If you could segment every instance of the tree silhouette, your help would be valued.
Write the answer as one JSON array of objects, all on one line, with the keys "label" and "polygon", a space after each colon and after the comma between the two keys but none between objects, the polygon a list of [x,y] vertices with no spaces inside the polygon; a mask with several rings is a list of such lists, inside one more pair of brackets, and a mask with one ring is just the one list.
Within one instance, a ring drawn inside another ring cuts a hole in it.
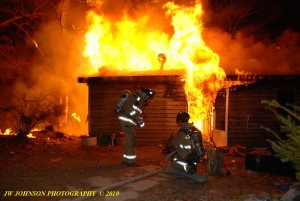
[{"label": "tree silhouette", "polygon": [[237,32],[243,29],[247,29],[248,33],[253,34],[261,33],[267,30],[281,15],[282,11],[279,4],[273,3],[268,0],[213,0],[205,3],[210,8],[212,12],[207,15],[207,19],[208,24],[215,26],[219,26],[227,32],[234,38]]},{"label": "tree silhouette", "polygon": [[[270,101],[264,100],[261,103],[267,105],[267,108],[274,114],[277,119],[281,123],[280,132],[286,133],[284,137],[279,135],[278,131],[274,131],[266,127],[262,126],[262,128],[271,133],[275,136],[275,140],[269,140],[269,141],[277,156],[284,162],[292,162],[293,166],[296,171],[296,180],[295,185],[299,187],[300,185],[300,151],[299,153],[300,147],[300,117],[299,113],[300,111],[300,107],[291,104],[285,105],[281,105],[275,100]],[[282,115],[282,112],[278,112],[280,108],[280,111],[284,111],[286,115]]]},{"label": "tree silhouette", "polygon": [[63,106],[59,104],[59,102],[54,94],[47,94],[41,93],[37,95],[28,96],[24,93],[20,92],[15,96],[15,100],[9,104],[5,104],[0,107],[0,114],[6,113],[7,118],[12,121],[13,128],[12,130],[16,133],[18,138],[26,142],[27,140],[27,136],[31,130],[40,124],[45,123],[54,124],[58,122],[59,117],[63,115]]},{"label": "tree silhouette", "polygon": [[5,0],[1,1],[0,14],[1,18],[0,23],[0,27],[2,31],[8,35],[21,38],[26,37],[33,43],[33,45],[37,47],[38,45],[32,34],[38,28],[45,22],[59,17],[60,13],[57,7],[58,0]]}]

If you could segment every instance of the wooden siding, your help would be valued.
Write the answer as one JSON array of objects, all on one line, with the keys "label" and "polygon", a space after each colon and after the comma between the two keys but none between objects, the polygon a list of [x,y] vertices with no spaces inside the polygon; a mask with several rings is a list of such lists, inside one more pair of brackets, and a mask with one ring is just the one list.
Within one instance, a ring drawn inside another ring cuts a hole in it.
[{"label": "wooden siding", "polygon": [[[261,104],[261,100],[277,100],[278,93],[284,91],[290,92],[294,94],[293,101],[295,105],[300,105],[300,76],[269,76],[252,84],[245,86],[235,86],[230,88],[229,99],[229,108],[228,116],[229,114],[228,127],[228,146],[237,145],[241,145],[254,148],[255,147],[266,147],[270,146],[266,139],[274,138],[271,134],[262,129],[261,126],[267,127],[279,132],[279,124],[272,112],[265,108],[265,105]],[[216,129],[225,130],[225,90],[221,90],[215,101],[216,117]]]},{"label": "wooden siding", "polygon": [[145,123],[145,127],[137,128],[137,145],[159,145],[160,141],[168,139],[170,137],[171,133],[177,131],[176,116],[177,112],[186,110],[187,104],[183,87],[180,76],[122,76],[118,77],[99,77],[81,78],[80,82],[87,82],[89,89],[89,136],[98,136],[103,133],[116,133],[122,131],[121,127],[117,119],[117,113],[113,112],[120,96],[124,90],[129,90],[132,92],[139,89],[141,86],[151,88],[156,92],[156,94],[152,102],[144,109],[143,116]]}]

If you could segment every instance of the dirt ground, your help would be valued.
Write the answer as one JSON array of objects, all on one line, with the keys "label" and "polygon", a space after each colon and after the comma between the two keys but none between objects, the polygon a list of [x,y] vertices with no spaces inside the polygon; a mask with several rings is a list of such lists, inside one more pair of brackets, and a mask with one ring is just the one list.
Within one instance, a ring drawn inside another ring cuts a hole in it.
[{"label": "dirt ground", "polygon": [[[123,150],[123,146],[97,146],[85,147],[81,145],[81,138],[72,136],[58,139],[56,136],[50,136],[40,133],[37,137],[27,144],[16,142],[9,136],[0,136],[0,190],[1,200],[61,200],[61,197],[43,197],[25,196],[21,197],[11,196],[5,196],[10,191],[62,191],[75,189],[94,190],[96,187],[87,182],[87,178],[96,176],[109,177],[115,179],[115,181],[121,181],[125,173],[129,169],[135,169],[134,174],[140,175],[148,172],[144,168],[139,168],[127,167],[121,164]],[[231,173],[230,176],[222,175],[224,176],[209,175],[206,170],[206,164],[200,164],[198,168],[198,172],[208,176],[208,181],[200,184],[194,181],[178,176],[169,176],[157,185],[140,193],[136,200],[207,200],[211,201],[230,200],[278,200],[284,194],[284,190],[276,185],[281,184],[290,184],[293,178],[246,170],[245,167],[245,158],[235,154],[224,153],[225,161]],[[145,146],[138,146],[137,151],[138,161],[142,167],[149,166],[153,166],[158,169],[164,166],[164,155],[161,147]]]}]

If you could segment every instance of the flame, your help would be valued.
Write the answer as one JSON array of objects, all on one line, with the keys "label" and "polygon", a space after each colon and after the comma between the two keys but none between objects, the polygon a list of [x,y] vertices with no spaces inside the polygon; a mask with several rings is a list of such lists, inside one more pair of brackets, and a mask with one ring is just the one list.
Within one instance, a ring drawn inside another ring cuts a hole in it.
[{"label": "flame", "polygon": [[33,132],[41,131],[42,130],[38,128],[34,128],[30,131]]},{"label": "flame", "polygon": [[[17,135],[11,128],[7,128],[3,134],[1,130],[0,131],[0,135]],[[41,129],[35,128],[34,129],[33,128],[27,136],[29,138],[36,138],[36,136],[33,136],[31,132],[38,131],[42,130]]]},{"label": "flame", "polygon": [[17,134],[13,132],[11,128],[7,128],[7,130],[6,128],[4,133],[2,133],[1,129],[0,131],[0,134],[3,135],[15,135]]},{"label": "flame", "polygon": [[78,122],[81,122],[81,119],[79,115],[75,112],[70,115]]},{"label": "flame", "polygon": [[198,128],[203,128],[202,123],[203,119],[209,117],[218,91],[224,84],[225,73],[223,69],[219,67],[219,56],[210,49],[205,43],[201,35],[202,25],[199,21],[203,12],[201,4],[196,4],[195,7],[181,8],[173,3],[167,3],[165,7],[168,7],[168,13],[173,15],[172,23],[174,27],[175,33],[172,39],[171,44],[172,50],[177,52],[176,54],[180,55],[177,63],[185,68],[185,91],[188,103],[188,111],[191,116],[191,121],[193,121]]},{"label": "flame", "polygon": [[33,136],[32,133],[30,133],[26,136],[29,138],[36,138],[36,136]]},{"label": "flame", "polygon": [[[113,27],[110,21],[103,16],[99,15],[92,11],[87,14],[87,20],[90,25],[89,30],[86,34],[86,46],[83,55],[89,58],[92,68],[89,73],[98,73],[99,69],[112,68],[119,71],[141,71],[158,70],[160,67],[159,62],[156,58],[159,52],[162,52],[167,49],[168,41],[168,36],[157,31],[147,32],[140,27],[145,27],[149,17],[144,17],[135,21],[130,20],[125,14],[123,20],[115,23],[115,27]],[[116,28],[116,32],[112,30]]]},{"label": "flame", "polygon": [[86,44],[83,54],[90,62],[90,67],[87,73],[93,74],[107,72],[108,68],[113,71],[114,75],[126,72],[134,72],[138,71],[145,74],[150,71],[184,70],[185,91],[188,103],[188,111],[191,115],[191,119],[198,128],[202,127],[201,122],[211,114],[215,98],[219,89],[224,86],[225,73],[223,69],[219,67],[219,56],[210,49],[205,43],[202,37],[202,26],[201,17],[203,13],[201,2],[197,1],[193,7],[180,6],[168,1],[164,6],[166,10],[166,17],[171,18],[171,24],[175,30],[172,36],[159,30],[152,30],[147,24],[150,16],[144,16],[136,20],[132,20],[125,14],[122,20],[113,23],[105,15],[90,11],[87,15],[87,21],[89,25],[89,29],[85,36]]}]

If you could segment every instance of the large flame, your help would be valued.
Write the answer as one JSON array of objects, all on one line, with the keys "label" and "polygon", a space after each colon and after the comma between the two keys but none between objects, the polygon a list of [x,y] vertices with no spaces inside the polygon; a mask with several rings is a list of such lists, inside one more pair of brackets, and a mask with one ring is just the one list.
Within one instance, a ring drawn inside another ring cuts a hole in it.
[{"label": "large flame", "polygon": [[106,16],[90,11],[87,15],[87,21],[89,25],[89,29],[86,35],[86,45],[83,55],[90,59],[91,68],[88,73],[107,72],[107,69],[113,70],[114,74],[128,72],[132,73],[138,71],[146,74],[149,70],[150,72],[162,70],[162,59],[156,56],[166,55],[166,60],[162,71],[180,70],[184,70],[185,90],[188,103],[188,110],[195,125],[202,129],[201,122],[210,115],[217,92],[224,84],[225,73],[223,69],[219,67],[219,56],[210,49],[205,43],[202,37],[202,24],[201,17],[203,13],[201,2],[197,1],[193,7],[179,6],[171,2],[164,5],[166,12],[166,16],[172,19],[171,24],[174,30],[173,35],[169,35],[158,30],[151,30],[147,25],[148,17],[143,17],[133,21],[126,15],[118,22],[111,22]]},{"label": "large flame", "polygon": [[132,21],[126,16],[124,16],[123,20],[115,23],[115,27],[113,27],[110,21],[103,16],[99,15],[94,12],[89,12],[87,15],[87,20],[90,25],[89,30],[86,34],[86,47],[84,52],[84,56],[89,57],[92,68],[90,73],[98,73],[99,69],[112,68],[121,72],[158,70],[159,63],[156,57],[159,51],[165,51],[168,46],[168,35],[159,32],[142,30],[147,21],[147,17],[142,18],[137,21]]}]

